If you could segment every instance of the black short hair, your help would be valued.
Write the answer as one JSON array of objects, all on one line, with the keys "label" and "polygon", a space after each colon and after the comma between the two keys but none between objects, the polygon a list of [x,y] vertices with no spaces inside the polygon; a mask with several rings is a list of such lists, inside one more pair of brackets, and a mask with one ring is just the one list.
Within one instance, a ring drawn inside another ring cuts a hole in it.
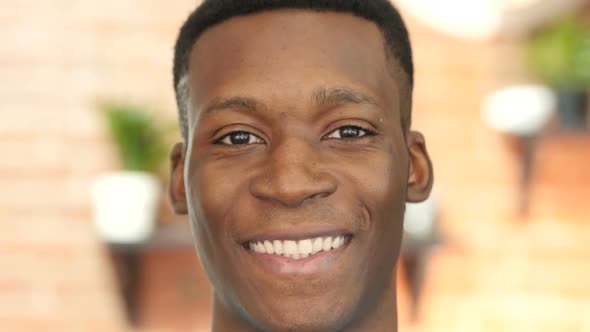
[{"label": "black short hair", "polygon": [[181,28],[175,46],[173,74],[175,90],[183,139],[186,141],[188,132],[187,113],[188,91],[188,87],[181,87],[180,81],[188,73],[190,53],[197,40],[204,31],[213,26],[234,17],[266,11],[281,9],[302,9],[315,11],[348,13],[374,22],[382,32],[388,51],[398,62],[407,77],[408,89],[410,101],[406,111],[402,111],[402,124],[404,128],[409,127],[411,116],[411,96],[414,83],[414,71],[411,44],[406,26],[398,10],[387,0],[204,0],[189,16]]}]

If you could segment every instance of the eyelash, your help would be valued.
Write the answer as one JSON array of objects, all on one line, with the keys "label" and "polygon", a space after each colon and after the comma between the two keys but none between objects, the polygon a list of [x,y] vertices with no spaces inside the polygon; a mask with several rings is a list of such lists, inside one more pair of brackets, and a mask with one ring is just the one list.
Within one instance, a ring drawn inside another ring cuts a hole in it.
[{"label": "eyelash", "polygon": [[[362,126],[356,125],[345,125],[335,129],[327,135],[324,136],[324,138],[335,139],[337,140],[348,141],[359,139],[366,137],[374,136],[375,132]],[[261,143],[230,144],[222,142],[229,139],[231,143],[231,135],[239,134],[243,134],[250,135],[249,139],[254,138],[263,141],[263,139],[259,136],[249,132],[240,130],[241,131],[233,131],[229,133],[214,141],[214,144],[224,145],[231,146],[238,146],[255,144],[259,144]],[[327,137],[337,132],[346,128],[353,128],[364,132],[364,134],[360,136],[350,138],[345,138],[341,137],[339,138],[331,138]]]}]

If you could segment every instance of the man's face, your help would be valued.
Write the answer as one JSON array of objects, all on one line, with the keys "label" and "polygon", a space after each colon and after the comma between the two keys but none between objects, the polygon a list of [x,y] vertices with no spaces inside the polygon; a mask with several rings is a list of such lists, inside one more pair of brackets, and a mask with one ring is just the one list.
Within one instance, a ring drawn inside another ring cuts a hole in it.
[{"label": "man's face", "polygon": [[[346,14],[293,11],[268,12],[231,19],[209,29],[198,40],[191,54],[189,80],[193,110],[189,116],[189,135],[185,155],[178,148],[173,169],[172,199],[177,208],[186,204],[195,235],[198,255],[213,284],[216,300],[235,315],[260,328],[310,330],[322,330],[340,327],[374,309],[393,292],[392,276],[401,240],[404,205],[409,189],[418,200],[427,197],[430,181],[423,144],[419,142],[409,149],[400,122],[400,112],[408,102],[403,85],[407,84],[401,70],[391,70],[381,33],[371,22]],[[412,151],[422,160],[415,165]]]}]

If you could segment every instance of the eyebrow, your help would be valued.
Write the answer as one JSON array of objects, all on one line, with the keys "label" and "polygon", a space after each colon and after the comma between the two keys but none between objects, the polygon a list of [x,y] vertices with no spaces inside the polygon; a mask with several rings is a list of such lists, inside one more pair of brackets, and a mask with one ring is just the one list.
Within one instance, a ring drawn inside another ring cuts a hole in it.
[{"label": "eyebrow", "polygon": [[349,103],[354,104],[365,104],[381,107],[373,98],[361,92],[348,88],[338,87],[340,88],[320,88],[315,91],[312,96],[312,99],[318,107],[326,105],[343,104]]},{"label": "eyebrow", "polygon": [[[373,98],[361,92],[348,88],[339,87],[335,88],[317,88],[312,94],[311,100],[317,108],[327,105],[347,104],[365,104],[375,106],[382,108]],[[225,109],[238,108],[254,112],[263,111],[269,108],[264,103],[254,98],[237,96],[235,97],[217,99],[204,108],[203,113],[207,113]]]},{"label": "eyebrow", "polygon": [[266,109],[266,106],[262,103],[254,98],[246,97],[233,97],[229,98],[219,99],[213,102],[204,109],[203,113],[208,113],[213,111],[226,109],[237,108],[245,109],[249,111],[257,111],[262,109]]}]

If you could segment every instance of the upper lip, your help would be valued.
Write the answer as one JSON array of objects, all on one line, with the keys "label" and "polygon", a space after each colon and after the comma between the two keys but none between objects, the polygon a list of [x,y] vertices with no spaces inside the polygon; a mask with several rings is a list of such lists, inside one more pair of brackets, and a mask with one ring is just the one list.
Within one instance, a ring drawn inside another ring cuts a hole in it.
[{"label": "upper lip", "polygon": [[315,226],[298,226],[294,228],[287,229],[259,231],[252,235],[245,237],[241,243],[245,244],[249,242],[253,242],[269,240],[298,240],[321,237],[325,237],[347,235],[353,235],[353,232],[348,229],[334,226],[335,225],[323,226]]}]

